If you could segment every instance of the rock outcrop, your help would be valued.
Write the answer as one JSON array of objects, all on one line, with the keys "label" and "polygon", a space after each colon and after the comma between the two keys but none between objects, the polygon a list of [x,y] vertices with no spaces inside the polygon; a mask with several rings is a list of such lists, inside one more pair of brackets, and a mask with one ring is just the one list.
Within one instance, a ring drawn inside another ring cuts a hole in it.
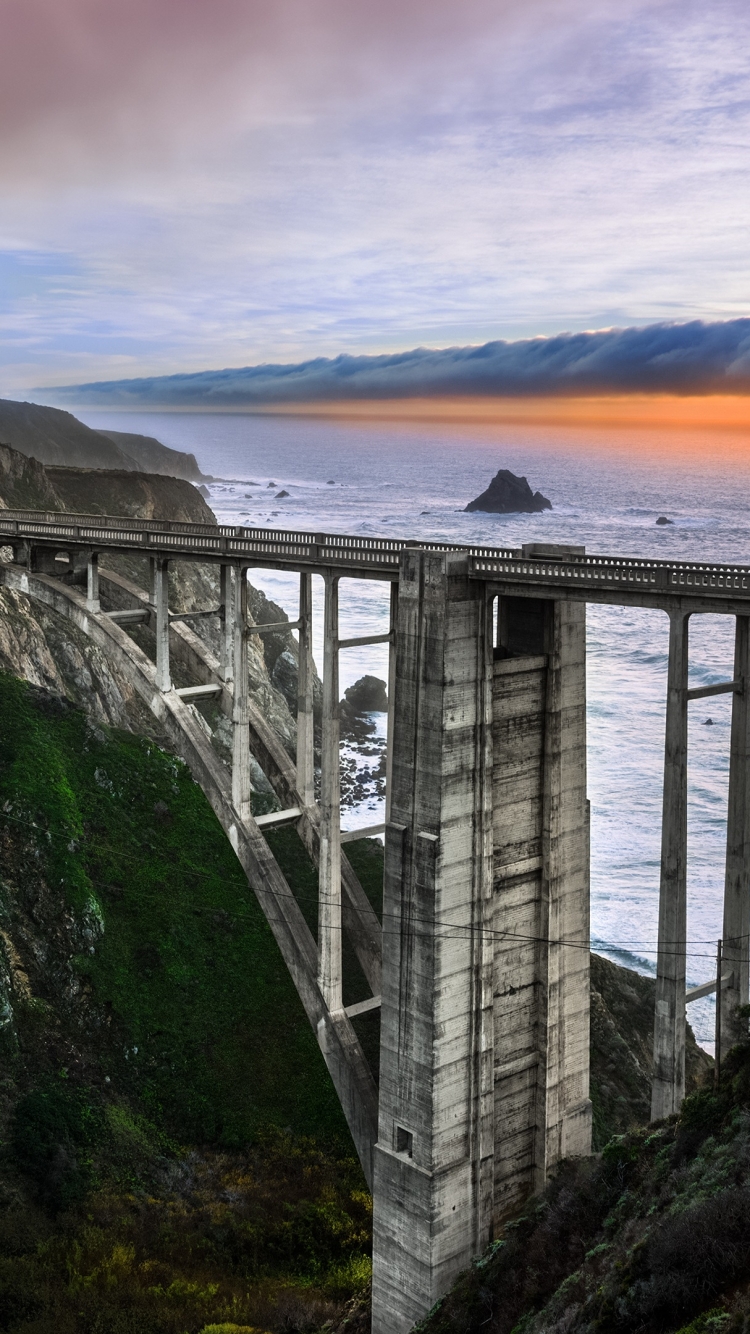
[{"label": "rock outcrop", "polygon": [[552,508],[551,502],[538,491],[532,492],[526,477],[518,477],[509,470],[501,468],[492,480],[487,489],[465,507],[465,512],[477,511],[502,514],[511,513],[537,513]]},{"label": "rock outcrop", "polygon": [[386,688],[386,683],[380,679],[366,674],[345,691],[345,699],[350,708],[357,713],[375,712],[380,713],[387,713],[388,703]]},{"label": "rock outcrop", "polygon": [[19,508],[23,509],[60,510],[65,508],[62,498],[55,488],[42,464],[34,458],[27,457],[8,445],[0,444],[0,508]]}]

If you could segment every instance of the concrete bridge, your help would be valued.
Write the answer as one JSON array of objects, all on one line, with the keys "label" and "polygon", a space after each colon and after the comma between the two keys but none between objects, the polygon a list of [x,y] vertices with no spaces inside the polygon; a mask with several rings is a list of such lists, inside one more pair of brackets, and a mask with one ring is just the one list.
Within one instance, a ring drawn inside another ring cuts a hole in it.
[{"label": "concrete bridge", "polygon": [[[491,1237],[493,1228],[540,1188],[561,1158],[590,1152],[589,1051],[589,815],[586,784],[585,603],[659,607],[670,619],[652,1111],[656,1119],[675,1112],[684,1096],[685,1004],[717,988],[714,982],[686,994],[687,715],[690,699],[725,692],[733,694],[723,951],[717,974],[725,1048],[739,1035],[737,1007],[748,1002],[750,903],[747,681],[750,677],[750,567],[591,556],[581,548],[531,545],[521,551],[85,516],[1,511],[0,544],[12,548],[12,562],[0,566],[1,581],[69,617],[112,657],[115,666],[160,720],[218,814],[269,922],[324,1054],[374,1198],[373,1321],[374,1334],[402,1334],[431,1307]],[[346,647],[387,641],[390,646],[386,819],[385,830],[384,907],[381,927],[345,855],[340,825],[338,661]],[[248,697],[247,636],[275,628],[249,623],[246,573],[253,568],[285,569],[299,573],[299,700],[296,768]],[[170,614],[167,595],[169,561],[214,562],[220,569],[221,655],[217,659],[189,627],[193,613]],[[737,618],[733,680],[701,690],[688,690],[689,616],[707,611]],[[265,825],[293,822],[319,869],[319,926],[315,940],[263,834]],[[338,583],[342,577],[385,580],[391,585],[389,633],[346,640],[338,636]],[[311,630],[313,573],[325,580],[325,608],[320,802],[314,793]],[[192,701],[212,694],[233,723],[232,775],[216,756]],[[373,995],[347,1010],[342,996],[342,929],[350,940]],[[151,593],[98,566],[100,553],[139,553],[150,558]],[[253,819],[250,806],[249,753],[254,753],[279,796],[282,812]],[[367,1064],[351,1020],[374,1007],[382,1011],[379,1084]],[[125,627],[147,620],[156,633],[155,663],[135,644]],[[172,688],[174,662],[195,684]],[[100,578],[106,580],[108,612],[100,610]]]}]

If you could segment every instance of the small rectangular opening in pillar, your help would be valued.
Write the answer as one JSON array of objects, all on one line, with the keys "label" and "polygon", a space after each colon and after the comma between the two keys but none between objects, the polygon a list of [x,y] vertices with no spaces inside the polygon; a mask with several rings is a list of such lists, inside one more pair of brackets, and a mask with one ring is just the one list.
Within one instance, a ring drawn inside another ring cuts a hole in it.
[{"label": "small rectangular opening in pillar", "polygon": [[502,597],[498,599],[498,613],[496,625],[496,645],[494,655],[496,659],[518,656],[540,656],[547,652],[548,625],[550,604],[543,599]]},{"label": "small rectangular opening in pillar", "polygon": [[395,1149],[397,1153],[400,1153],[411,1158],[413,1153],[413,1133],[400,1126],[396,1126],[395,1131]]}]

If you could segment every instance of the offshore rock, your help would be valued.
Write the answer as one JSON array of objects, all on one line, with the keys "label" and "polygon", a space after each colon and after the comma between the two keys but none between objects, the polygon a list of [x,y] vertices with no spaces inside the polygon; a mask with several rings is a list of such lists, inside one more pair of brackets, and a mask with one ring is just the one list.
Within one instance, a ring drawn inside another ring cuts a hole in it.
[{"label": "offshore rock", "polygon": [[538,491],[533,493],[526,478],[517,476],[507,469],[500,469],[492,480],[487,489],[465,507],[465,512],[481,511],[491,513],[538,513],[552,508],[551,502]]},{"label": "offshore rock", "polygon": [[345,691],[345,699],[351,710],[358,713],[373,712],[383,713],[387,712],[388,704],[386,689],[386,683],[380,679],[366,674]]}]

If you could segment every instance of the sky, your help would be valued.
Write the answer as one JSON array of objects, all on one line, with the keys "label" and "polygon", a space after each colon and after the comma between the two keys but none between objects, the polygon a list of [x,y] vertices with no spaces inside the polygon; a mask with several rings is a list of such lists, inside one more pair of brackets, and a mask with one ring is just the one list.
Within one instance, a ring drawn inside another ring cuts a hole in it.
[{"label": "sky", "polygon": [[737,0],[616,0],[210,0],[0,0],[0,395],[31,398],[36,387],[397,352],[674,322],[735,320],[749,315],[750,7]]}]

